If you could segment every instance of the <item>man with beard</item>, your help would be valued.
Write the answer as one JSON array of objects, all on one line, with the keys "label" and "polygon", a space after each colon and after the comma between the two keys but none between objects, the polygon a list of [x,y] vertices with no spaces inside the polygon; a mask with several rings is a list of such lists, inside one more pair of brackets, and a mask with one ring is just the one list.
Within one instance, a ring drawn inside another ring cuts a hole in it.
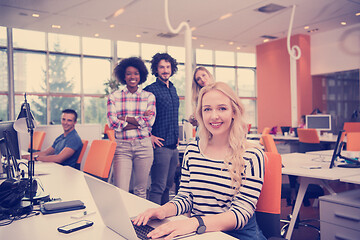
[{"label": "man with beard", "polygon": [[179,115],[179,98],[175,87],[169,79],[177,72],[177,64],[176,60],[166,53],[158,53],[153,56],[151,63],[151,70],[153,75],[157,78],[155,82],[143,89],[154,94],[156,99],[156,118],[152,130],[152,134],[151,138],[154,149],[154,159],[151,171],[151,183],[149,195],[149,200],[162,205],[169,201],[169,191],[174,182],[174,177],[178,162],[178,151],[177,149],[179,133],[178,117]]}]

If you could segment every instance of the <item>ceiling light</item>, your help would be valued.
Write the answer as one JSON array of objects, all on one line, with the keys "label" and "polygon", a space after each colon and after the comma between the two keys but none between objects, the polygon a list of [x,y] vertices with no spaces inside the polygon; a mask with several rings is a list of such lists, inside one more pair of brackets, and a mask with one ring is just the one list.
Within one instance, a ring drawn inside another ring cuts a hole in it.
[{"label": "ceiling light", "polygon": [[227,13],[229,14],[226,14],[220,17],[219,20],[223,20],[232,16],[232,13]]},{"label": "ceiling light", "polygon": [[139,34],[137,34],[136,37],[139,38],[142,36]]},{"label": "ceiling light", "polygon": [[99,33],[95,33],[94,35],[95,37],[99,37],[101,35]]},{"label": "ceiling light", "polygon": [[115,24],[112,24],[108,27],[113,28],[115,27]]},{"label": "ceiling light", "polygon": [[196,29],[196,27],[192,27],[191,30],[191,31],[195,31]]},{"label": "ceiling light", "polygon": [[360,16],[360,12],[358,12],[354,15],[356,16]]},{"label": "ceiling light", "polygon": [[55,29],[60,29],[62,27],[59,25],[54,25],[54,23],[51,27]]},{"label": "ceiling light", "polygon": [[113,17],[117,17],[123,13],[125,9],[123,8],[118,9],[117,12],[116,10],[112,16]]},{"label": "ceiling light", "polygon": [[345,22],[343,20],[340,24],[344,26],[348,23]]},{"label": "ceiling light", "polygon": [[269,39],[264,39],[263,42],[265,43],[269,41]]},{"label": "ceiling light", "polygon": [[242,48],[238,46],[236,49],[239,50]]},{"label": "ceiling light", "polygon": [[229,41],[229,45],[233,45],[235,43],[231,41],[230,43]]},{"label": "ceiling light", "polygon": [[193,40],[197,40],[197,37],[193,36],[192,37]]},{"label": "ceiling light", "polygon": [[315,28],[307,31],[310,33],[316,32],[320,29],[317,28]]},{"label": "ceiling light", "polygon": [[35,13],[31,15],[33,16],[31,17],[38,18],[41,16],[39,14]]},{"label": "ceiling light", "polygon": [[202,44],[200,44],[200,47],[203,48],[205,46]]},{"label": "ceiling light", "polygon": [[305,26],[304,28],[305,30],[309,29],[309,26]]}]

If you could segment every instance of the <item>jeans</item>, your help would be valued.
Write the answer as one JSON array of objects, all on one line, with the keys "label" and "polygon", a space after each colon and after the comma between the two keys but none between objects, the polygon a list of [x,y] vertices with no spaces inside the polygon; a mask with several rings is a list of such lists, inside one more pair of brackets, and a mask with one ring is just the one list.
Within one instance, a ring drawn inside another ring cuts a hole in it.
[{"label": "jeans", "polygon": [[245,240],[267,240],[258,226],[256,221],[255,212],[254,214],[249,220],[247,224],[241,229],[229,231],[224,231],[225,233],[230,235],[238,239]]},{"label": "jeans", "polygon": [[133,173],[134,190],[134,194],[142,198],[146,198],[146,194],[148,179],[151,167],[153,160],[153,150],[151,140],[148,136],[148,138],[131,140],[124,140],[116,139],[117,145],[113,161],[114,182],[116,186],[128,192],[130,183],[131,175]]},{"label": "jeans", "polygon": [[169,201],[169,191],[174,183],[175,172],[179,161],[178,149],[172,149],[164,147],[156,147],[154,150],[154,159],[153,164],[151,168],[151,183],[149,195],[149,200],[160,205],[162,205]]}]

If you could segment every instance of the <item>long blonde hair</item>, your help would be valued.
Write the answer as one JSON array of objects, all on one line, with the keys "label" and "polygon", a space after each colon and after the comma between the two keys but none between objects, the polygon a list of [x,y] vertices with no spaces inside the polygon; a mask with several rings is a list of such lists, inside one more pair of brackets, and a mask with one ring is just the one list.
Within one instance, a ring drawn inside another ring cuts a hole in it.
[{"label": "long blonde hair", "polygon": [[193,107],[195,108],[198,100],[198,96],[199,92],[202,87],[197,83],[196,78],[196,74],[199,70],[204,71],[208,74],[210,79],[214,82],[214,79],[212,74],[204,67],[201,66],[196,68],[193,75],[192,88],[192,99]]},{"label": "long blonde hair", "polygon": [[226,167],[229,171],[234,189],[239,190],[241,186],[242,177],[244,173],[245,163],[243,156],[246,149],[251,145],[246,141],[247,125],[244,120],[245,109],[239,98],[236,94],[226,83],[222,82],[216,82],[204,87],[200,90],[196,111],[196,118],[199,124],[199,136],[202,143],[205,148],[211,139],[213,134],[206,129],[202,115],[202,104],[203,96],[207,93],[211,91],[215,90],[219,91],[225,95],[230,99],[233,112],[234,118],[230,126],[229,143],[231,150],[231,155],[225,157],[224,162]]}]

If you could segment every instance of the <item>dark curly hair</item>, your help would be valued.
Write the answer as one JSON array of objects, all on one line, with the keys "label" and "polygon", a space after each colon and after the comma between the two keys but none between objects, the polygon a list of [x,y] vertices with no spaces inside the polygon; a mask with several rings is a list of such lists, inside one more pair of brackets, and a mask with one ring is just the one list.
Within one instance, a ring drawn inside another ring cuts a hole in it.
[{"label": "dark curly hair", "polygon": [[176,60],[167,53],[156,53],[152,58],[151,63],[151,67],[152,75],[155,75],[153,76],[158,77],[158,65],[161,60],[164,60],[171,63],[171,73],[170,77],[174,75],[177,71],[178,70],[177,65],[178,64]]},{"label": "dark curly hair", "polygon": [[134,67],[135,68],[139,71],[140,75],[140,79],[139,84],[140,84],[144,83],[147,79],[148,73],[148,71],[142,59],[141,59],[137,57],[131,57],[129,58],[123,59],[114,69],[114,74],[121,84],[126,85],[125,76],[126,69],[130,66]]}]

